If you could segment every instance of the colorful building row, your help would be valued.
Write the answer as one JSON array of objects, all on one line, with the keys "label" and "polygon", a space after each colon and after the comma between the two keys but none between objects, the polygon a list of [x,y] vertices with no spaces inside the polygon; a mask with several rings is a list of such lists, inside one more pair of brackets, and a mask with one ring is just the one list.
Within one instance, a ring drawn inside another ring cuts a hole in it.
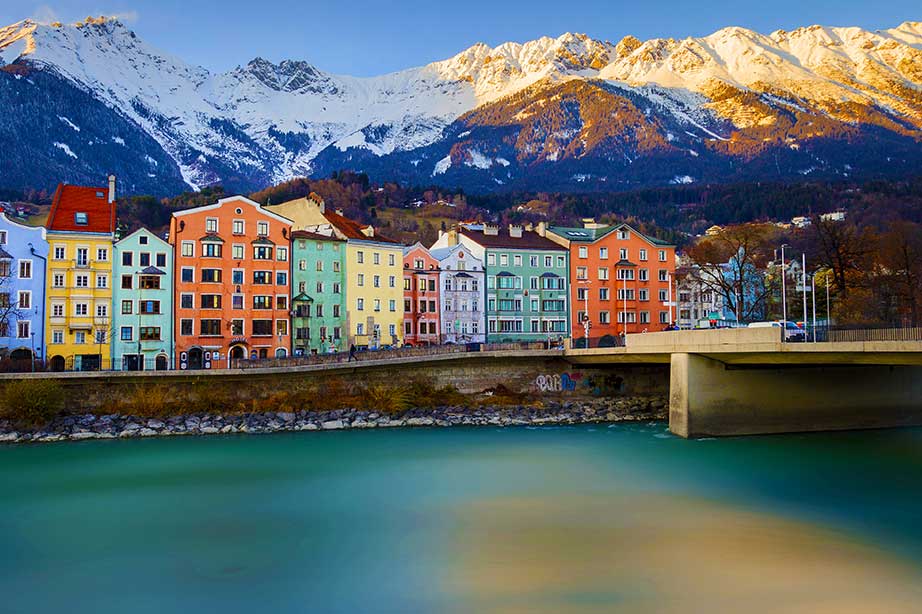
[{"label": "colorful building row", "polygon": [[55,193],[46,228],[27,228],[0,216],[0,279],[7,287],[0,290],[1,347],[13,358],[39,357],[55,370],[187,370],[225,368],[242,359],[262,359],[380,347],[519,341],[553,341],[572,336],[602,338],[664,328],[673,322],[671,284],[675,269],[675,248],[625,226],[601,226],[587,219],[582,227],[465,224],[441,234],[432,247],[402,245],[332,210],[316,195],[266,207],[239,195],[174,213],[165,238],[143,228],[117,240],[114,176],[106,188],[61,185]]}]

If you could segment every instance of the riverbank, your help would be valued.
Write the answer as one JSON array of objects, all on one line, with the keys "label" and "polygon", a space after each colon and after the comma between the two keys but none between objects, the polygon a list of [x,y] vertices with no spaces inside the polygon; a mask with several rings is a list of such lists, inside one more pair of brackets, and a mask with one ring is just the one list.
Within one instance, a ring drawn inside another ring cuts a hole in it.
[{"label": "riverbank", "polygon": [[497,426],[559,425],[631,421],[662,420],[668,418],[668,400],[664,397],[625,397],[567,401],[548,401],[539,406],[484,406],[472,409],[460,406],[447,406],[390,413],[352,409],[317,411],[244,413],[226,415],[207,413],[180,415],[159,419],[117,414],[98,415],[90,414],[58,416],[43,428],[32,431],[18,430],[9,422],[0,421],[0,443],[38,443],[62,441],[168,436],[185,436],[248,433],[258,434],[291,431],[323,431],[368,428],[480,426]]}]

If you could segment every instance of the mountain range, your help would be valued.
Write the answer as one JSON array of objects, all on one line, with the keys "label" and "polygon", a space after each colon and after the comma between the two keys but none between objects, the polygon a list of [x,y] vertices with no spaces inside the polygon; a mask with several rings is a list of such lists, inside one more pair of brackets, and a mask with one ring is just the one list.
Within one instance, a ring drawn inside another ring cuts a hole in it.
[{"label": "mountain range", "polygon": [[250,191],[297,176],[325,176],[340,168],[364,172],[376,180],[395,180],[417,185],[435,184],[481,192],[522,189],[573,190],[620,190],[659,185],[760,180],[894,176],[917,173],[922,165],[922,22],[907,22],[889,30],[813,26],[764,34],[732,26],[701,38],[639,40],[629,35],[614,43],[571,33],[493,47],[479,43],[446,60],[377,77],[360,78],[327,73],[303,60],[270,61],[258,58],[225,73],[211,72],[151,46],[115,18],[99,17],[72,24],[41,24],[27,20],[0,29],[0,188],[51,188],[60,180],[92,184],[114,171],[127,192],[165,195],[218,183],[230,190]]}]

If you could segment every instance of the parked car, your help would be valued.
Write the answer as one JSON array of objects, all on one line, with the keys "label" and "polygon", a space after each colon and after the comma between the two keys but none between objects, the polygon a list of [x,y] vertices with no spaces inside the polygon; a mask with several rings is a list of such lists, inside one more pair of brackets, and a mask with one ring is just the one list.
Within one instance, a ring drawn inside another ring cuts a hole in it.
[{"label": "parked car", "polygon": [[791,321],[765,321],[763,322],[754,322],[749,324],[748,327],[753,328],[761,328],[770,327],[783,329],[783,340],[790,342],[803,342],[806,338],[805,330],[796,323]]}]

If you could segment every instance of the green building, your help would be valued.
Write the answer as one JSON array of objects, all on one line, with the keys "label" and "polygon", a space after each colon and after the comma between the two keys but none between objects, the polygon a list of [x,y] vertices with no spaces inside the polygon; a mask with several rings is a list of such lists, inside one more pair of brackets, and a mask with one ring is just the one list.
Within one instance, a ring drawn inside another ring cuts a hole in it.
[{"label": "green building", "polygon": [[293,298],[292,303],[293,352],[294,356],[349,350],[344,345],[344,334],[346,330],[345,241],[332,236],[301,230],[292,232],[292,269],[291,278]]},{"label": "green building", "polygon": [[112,355],[112,368],[116,370],[166,370],[174,367],[173,308],[173,247],[143,227],[114,244],[113,323],[111,335]]},{"label": "green building", "polygon": [[487,342],[552,341],[570,336],[569,273],[569,250],[530,229],[514,225],[504,228],[489,224],[470,224],[441,236],[432,249],[448,247],[457,242],[468,247],[474,255],[485,264],[486,284],[485,293]]}]

